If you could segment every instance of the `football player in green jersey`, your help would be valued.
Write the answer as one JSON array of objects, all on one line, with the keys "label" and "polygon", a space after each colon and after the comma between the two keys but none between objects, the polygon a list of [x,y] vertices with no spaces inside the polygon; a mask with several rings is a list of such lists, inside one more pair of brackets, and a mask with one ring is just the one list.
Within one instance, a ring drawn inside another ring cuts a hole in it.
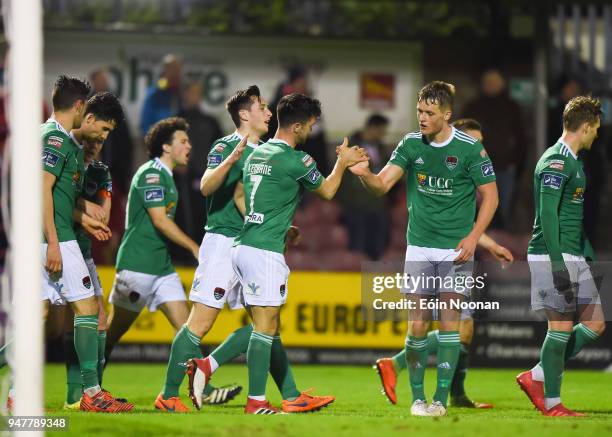
[{"label": "football player in green jersey", "polygon": [[[91,228],[87,221],[93,222],[100,233],[108,235],[109,231],[105,224],[89,217],[97,210],[88,202],[81,203],[84,211],[75,210],[76,200],[80,193],[84,168],[82,146],[78,143],[83,140],[104,140],[124,114],[115,96],[110,95],[102,98],[97,95],[84,102],[90,87],[79,80],[63,76],[58,79],[54,88],[53,99],[54,114],[42,127],[43,153],[43,221],[45,242],[42,247],[44,264],[42,297],[47,308],[49,303],[62,305],[68,302],[74,313],[74,345],[80,368],[84,393],[80,403],[80,409],[85,411],[122,412],[131,410],[132,405],[119,403],[107,392],[100,388],[98,376],[98,302],[94,294],[90,274],[76,240],[73,224],[73,217],[87,230]],[[71,128],[78,128],[77,136],[67,133]]]},{"label": "football player in green jersey", "polygon": [[[214,143],[209,154],[207,169],[201,181],[201,193],[206,196],[208,215],[206,233],[200,248],[200,258],[190,294],[193,305],[187,324],[178,332],[173,342],[163,391],[155,401],[156,408],[171,412],[188,410],[177,395],[185,373],[182,364],[191,358],[201,358],[200,340],[212,327],[219,312],[227,303],[230,309],[243,308],[240,298],[240,284],[231,263],[231,249],[235,237],[242,228],[244,211],[239,211],[234,198],[244,191],[236,189],[241,178],[245,161],[256,148],[260,137],[268,132],[268,123],[272,115],[257,86],[252,86],[245,90],[240,90],[228,100],[226,107],[237,129],[234,133],[220,139]],[[305,412],[317,410],[334,400],[325,396],[314,396],[298,390],[284,350],[275,348],[270,371],[283,396],[283,412]],[[206,358],[205,363],[211,375],[221,366],[246,352],[253,327],[249,324],[236,330]],[[238,386],[220,388],[210,393],[211,385],[206,385],[202,392],[194,393],[198,409],[203,404],[231,400],[242,388]],[[288,235],[289,244],[293,239]]]},{"label": "football player in green jersey", "polygon": [[[474,321],[472,317],[472,311],[468,309],[461,310],[459,330],[461,349],[457,365],[450,389],[451,406],[467,408],[493,408],[491,404],[472,401],[466,394],[464,384],[467,372],[469,348],[472,342],[474,327]],[[392,404],[396,404],[397,400],[396,390],[397,374],[407,368],[405,348],[402,351],[390,358],[382,358],[376,361],[374,368],[380,377],[383,388],[382,392]],[[504,264],[513,262],[513,255],[508,249],[500,245],[492,238],[483,232],[477,244],[489,252],[494,258]],[[455,128],[467,134],[482,143],[483,138],[481,125],[474,119],[461,119],[451,123]],[[437,354],[439,330],[429,331],[427,338],[427,349],[430,354]]]},{"label": "football player in green jersey", "polygon": [[[110,217],[112,188],[112,181],[109,169],[105,164],[94,159],[98,155],[104,143],[100,138],[96,140],[83,140],[84,167],[85,171],[82,184],[81,197],[100,206],[104,215],[101,219],[107,226]],[[98,319],[98,376],[100,384],[104,365],[104,349],[105,345],[107,316],[103,300],[103,293],[96,267],[91,252],[91,237],[78,225],[75,230],[78,243],[88,268],[92,284],[99,308]],[[64,345],[67,380],[67,391],[64,409],[70,410],[79,409],[82,392],[82,380],[79,369],[78,360],[74,346],[74,332],[71,324],[66,324],[64,335]],[[75,137],[75,130],[70,133]]]},{"label": "football player in green jersey", "polygon": [[[243,195],[236,196],[243,200],[240,209],[245,212],[244,226],[236,238],[231,252],[233,268],[241,285],[241,297],[253,321],[253,326],[247,350],[247,363],[249,371],[249,391],[245,414],[276,414],[280,412],[266,401],[265,393],[267,377],[272,365],[271,356],[285,354],[279,334],[280,322],[280,309],[287,297],[287,284],[289,272],[283,254],[285,250],[287,233],[303,190],[307,189],[326,199],[333,198],[340,184],[343,173],[349,166],[368,159],[363,150],[357,147],[349,148],[347,139],[338,149],[338,159],[332,172],[326,179],[321,175],[313,159],[306,153],[294,150],[297,145],[304,143],[321,113],[319,101],[300,94],[292,94],[281,98],[277,110],[279,128],[274,138],[257,148],[246,160],[243,171]],[[188,362],[190,394],[195,405],[199,406],[198,394],[211,376],[210,359],[193,359]],[[285,365],[288,371],[288,361]]]},{"label": "football player in green jersey", "polygon": [[[243,218],[234,203],[235,188],[242,174],[242,169],[245,160],[259,144],[259,138],[267,132],[271,113],[257,86],[251,86],[246,89],[237,91],[226,103],[226,108],[236,128],[236,132],[214,141],[208,157],[206,170],[201,180],[200,189],[206,198],[207,218],[206,232],[199,250],[199,261],[189,298],[193,305],[187,322],[177,333],[173,341],[163,390],[155,401],[155,408],[170,412],[183,412],[188,410],[177,395],[185,374],[184,363],[191,358],[202,357],[200,346],[201,339],[212,327],[218,314],[227,302],[230,309],[243,308],[239,300],[237,279],[231,265],[230,252],[234,238],[242,228]],[[213,393],[209,384],[201,394],[204,402],[215,401],[229,401],[242,390],[237,386],[220,388],[218,393]],[[236,348],[231,344],[214,353],[222,365],[228,349],[232,350]],[[239,330],[232,338],[238,340],[246,335],[241,332],[249,329],[250,325]],[[232,351],[228,361],[239,354]]]},{"label": "football player in green jersey", "polygon": [[167,246],[169,240],[190,251],[194,258],[198,258],[198,245],[178,227],[174,220],[179,195],[173,177],[173,168],[187,164],[192,146],[187,133],[188,125],[183,118],[172,117],[160,121],[151,127],[145,138],[145,143],[149,151],[150,160],[139,167],[132,180],[128,196],[126,216],[126,226],[117,257],[116,266],[117,272],[109,300],[113,304],[107,334],[106,361],[114,346],[129,328],[145,306],[152,312],[160,309],[174,328],[178,330],[187,321],[188,313],[184,289],[172,263]]},{"label": "football player in green jersey", "polygon": [[[481,143],[450,125],[454,96],[454,85],[436,81],[425,85],[418,93],[417,116],[420,130],[406,135],[392,154],[388,164],[377,174],[373,174],[366,163],[355,165],[350,170],[360,177],[364,186],[375,194],[384,195],[406,172],[407,202],[409,217],[405,273],[424,280],[416,282],[417,286],[400,290],[411,295],[417,305],[409,314],[411,331],[407,337],[406,349],[413,400],[410,414],[420,416],[445,416],[449,391],[460,353],[459,319],[460,311],[451,308],[450,301],[462,301],[470,291],[465,287],[455,287],[461,277],[471,276],[473,255],[479,239],[489,224],[498,205],[498,197],[493,166]],[[432,316],[432,310],[418,303],[431,299],[435,296],[440,302],[437,388],[431,403],[428,407],[424,389],[424,375],[427,362],[427,329]],[[481,194],[482,201],[475,223],[476,205],[476,190]]]},{"label": "football player in green jersey", "polygon": [[[594,252],[583,230],[583,207],[586,179],[580,152],[589,150],[597,135],[602,112],[600,102],[590,97],[580,96],[570,100],[565,107],[563,114],[563,132],[556,144],[546,150],[535,167],[533,189],[536,211],[533,232],[528,249],[528,260],[531,273],[531,304],[533,310],[544,313],[548,321],[548,331],[541,350],[540,361],[535,367],[517,376],[517,382],[537,409],[547,416],[580,416],[584,415],[567,409],[561,402],[560,396],[562,375],[567,360],[577,355],[584,346],[596,340],[606,328],[598,290],[587,261],[594,261]],[[577,310],[580,323],[574,325]]]}]

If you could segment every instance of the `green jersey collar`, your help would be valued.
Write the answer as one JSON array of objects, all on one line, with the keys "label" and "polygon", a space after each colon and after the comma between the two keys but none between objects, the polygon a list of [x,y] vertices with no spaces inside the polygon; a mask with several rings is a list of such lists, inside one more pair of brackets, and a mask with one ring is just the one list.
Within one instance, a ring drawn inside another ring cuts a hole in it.
[{"label": "green jersey collar", "polygon": [[447,146],[454,138],[456,133],[456,131],[455,127],[451,127],[452,131],[451,130],[451,134],[448,139],[441,143],[437,143],[432,141],[428,143],[433,147],[434,147],[438,148]]},{"label": "green jersey collar", "polygon": [[[247,145],[252,148],[255,148],[259,145],[257,144],[249,141],[248,140]],[[233,133],[239,138],[239,142],[240,141],[244,138],[237,130]]]},{"label": "green jersey collar", "polygon": [[[82,150],[83,148],[83,144],[79,143],[75,136],[74,135],[72,131],[71,131],[69,135],[72,140],[77,146],[78,148]],[[59,123],[58,124],[59,126]]]},{"label": "green jersey collar", "polygon": [[153,159],[155,160],[154,161],[159,168],[160,169],[162,168],[167,171],[170,176],[174,175],[173,174],[172,170],[157,157]]},{"label": "green jersey collar", "polygon": [[570,155],[576,160],[578,159],[577,155],[575,154],[569,145],[567,145],[560,137],[557,143],[561,144],[560,153],[565,156]]},{"label": "green jersey collar", "polygon": [[278,145],[283,145],[289,148],[293,148],[290,145],[290,144],[283,140],[277,139],[271,139],[267,142]]},{"label": "green jersey collar", "polygon": [[61,132],[68,136],[70,135],[58,121],[52,116],[45,122],[48,123],[50,122],[55,123],[57,129]]}]

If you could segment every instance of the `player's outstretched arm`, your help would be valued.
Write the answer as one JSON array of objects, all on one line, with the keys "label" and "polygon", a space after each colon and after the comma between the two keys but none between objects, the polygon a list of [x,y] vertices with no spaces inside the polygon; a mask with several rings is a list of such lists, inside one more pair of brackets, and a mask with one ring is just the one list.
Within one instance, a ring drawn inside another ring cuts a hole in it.
[{"label": "player's outstretched arm", "polygon": [[481,236],[478,241],[478,246],[483,248],[490,252],[493,257],[504,265],[506,263],[512,263],[514,260],[513,255],[510,250],[496,242],[496,241],[485,232]]},{"label": "player's outstretched arm", "polygon": [[219,164],[212,169],[209,165],[201,179],[200,184],[200,190],[203,196],[208,196],[216,191],[222,184],[231,168],[239,161],[242,154],[246,147],[249,135],[247,133],[243,138],[229,155]]},{"label": "player's outstretched arm", "polygon": [[321,197],[327,200],[331,200],[335,195],[340,185],[344,173],[347,168],[362,162],[367,162],[368,158],[364,149],[357,146],[348,147],[348,140],[345,136],[343,143],[336,150],[338,155],[336,163],[331,173],[314,192]]},{"label": "player's outstretched arm", "polygon": [[157,207],[147,208],[147,211],[155,228],[163,234],[167,238],[173,242],[190,251],[196,260],[198,259],[199,247],[191,238],[182,231],[174,221],[167,217],[166,212],[166,208],[162,206],[163,207]]},{"label": "player's outstretched arm", "polygon": [[400,180],[404,173],[404,170],[399,166],[392,164],[387,164],[377,175],[371,172],[367,163],[360,163],[349,168],[351,172],[359,177],[363,186],[374,195],[381,196],[385,194]]},{"label": "player's outstretched arm", "polygon": [[62,261],[57,232],[54,220],[54,203],[52,190],[56,180],[56,176],[49,172],[43,171],[43,232],[48,245],[47,249],[45,269],[52,273],[58,272],[62,270]]},{"label": "player's outstretched arm", "polygon": [[481,204],[476,221],[471,232],[465,238],[460,241],[455,250],[461,251],[457,258],[453,261],[458,264],[466,263],[473,257],[478,241],[489,225],[496,211],[499,201],[496,182],[490,182],[478,186],[478,190],[482,198]]},{"label": "player's outstretched arm", "polygon": [[244,186],[242,182],[238,182],[236,185],[233,198],[235,204],[241,215],[244,217],[246,213],[245,195],[244,190]]}]

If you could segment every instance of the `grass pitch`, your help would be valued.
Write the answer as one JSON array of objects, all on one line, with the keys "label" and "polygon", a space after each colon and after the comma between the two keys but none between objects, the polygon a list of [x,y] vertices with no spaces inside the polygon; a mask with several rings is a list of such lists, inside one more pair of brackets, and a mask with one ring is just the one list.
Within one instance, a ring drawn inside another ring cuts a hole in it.
[{"label": "grass pitch", "polygon": [[[165,366],[157,364],[110,364],[105,375],[105,387],[118,396],[125,397],[136,404],[136,411],[127,414],[112,415],[61,411],[65,390],[65,376],[63,365],[49,365],[45,367],[46,384],[45,403],[49,414],[67,416],[70,420],[69,431],[55,434],[88,436],[121,435],[190,435],[238,436],[248,434],[261,436],[328,435],[340,436],[435,435],[520,436],[531,435],[545,436],[580,435],[612,435],[612,374],[592,371],[569,371],[564,375],[563,396],[566,406],[589,414],[584,418],[545,418],[535,411],[514,380],[517,370],[488,370],[470,369],[467,381],[467,392],[473,399],[494,403],[494,410],[450,409],[447,418],[416,418],[409,415],[410,397],[406,373],[401,376],[398,387],[398,405],[393,406],[381,395],[378,374],[368,367],[328,366],[295,366],[294,371],[301,389],[315,387],[318,394],[334,394],[337,398],[335,403],[317,413],[276,416],[244,416],[243,409],[246,397],[245,391],[232,402],[223,406],[207,406],[201,411],[188,414],[168,414],[154,410],[153,402],[163,383]],[[218,371],[213,378],[213,384],[220,385],[235,382],[247,385],[247,373],[245,365],[228,365]],[[427,369],[426,392],[431,394],[435,388],[435,369]],[[280,405],[280,396],[271,382],[268,389],[269,398],[274,405]],[[183,400],[190,406],[185,383],[181,390]]]}]

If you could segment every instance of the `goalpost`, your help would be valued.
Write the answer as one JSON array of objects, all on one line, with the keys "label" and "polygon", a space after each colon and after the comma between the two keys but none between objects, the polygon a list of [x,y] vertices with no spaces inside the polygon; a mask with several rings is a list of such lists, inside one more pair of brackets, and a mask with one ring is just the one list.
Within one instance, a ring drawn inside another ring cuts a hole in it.
[{"label": "goalpost", "polygon": [[42,0],[3,0],[4,31],[8,41],[6,80],[7,117],[9,128],[9,137],[5,154],[11,162],[10,195],[10,224],[7,228],[10,254],[7,258],[9,262],[12,303],[10,315],[13,336],[12,341],[12,367],[15,394],[13,412],[17,416],[43,416],[43,338],[42,305],[40,297],[41,284],[42,184],[40,131],[43,99],[42,90],[42,65],[43,61],[42,44]]}]

